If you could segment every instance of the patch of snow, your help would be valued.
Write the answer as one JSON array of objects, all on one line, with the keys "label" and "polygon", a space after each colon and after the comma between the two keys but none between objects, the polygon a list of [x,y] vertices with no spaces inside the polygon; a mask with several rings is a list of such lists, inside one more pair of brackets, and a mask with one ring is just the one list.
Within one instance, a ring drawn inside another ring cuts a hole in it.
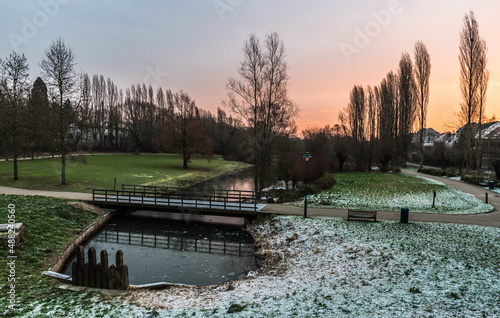
[{"label": "patch of snow", "polygon": [[[454,316],[499,316],[498,295],[500,291],[499,243],[492,240],[500,234],[499,229],[460,225],[424,224],[402,224],[394,222],[348,222],[340,219],[322,218],[303,219],[299,217],[281,216],[270,221],[250,226],[260,247],[259,253],[266,256],[266,264],[255,276],[224,284],[206,287],[182,287],[156,291],[140,291],[126,299],[131,302],[150,308],[159,308],[160,318],[178,314],[207,315],[217,317],[225,317],[230,306],[236,303],[242,311],[234,313],[235,317],[332,316],[377,316],[410,317],[428,315],[447,317]],[[488,244],[488,248],[483,248],[483,244]]]}]

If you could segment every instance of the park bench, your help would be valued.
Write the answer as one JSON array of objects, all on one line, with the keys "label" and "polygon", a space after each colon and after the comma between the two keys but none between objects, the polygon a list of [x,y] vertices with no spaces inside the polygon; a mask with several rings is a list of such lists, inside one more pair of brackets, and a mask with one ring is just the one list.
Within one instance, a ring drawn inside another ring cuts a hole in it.
[{"label": "park bench", "polygon": [[359,210],[349,209],[348,212],[348,221],[352,219],[370,219],[376,222],[376,217],[377,211],[369,210]]}]

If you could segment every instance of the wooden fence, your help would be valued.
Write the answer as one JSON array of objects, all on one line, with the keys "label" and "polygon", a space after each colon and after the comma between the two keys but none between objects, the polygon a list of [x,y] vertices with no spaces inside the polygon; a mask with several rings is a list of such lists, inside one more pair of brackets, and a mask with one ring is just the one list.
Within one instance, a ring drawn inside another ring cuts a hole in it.
[{"label": "wooden fence", "polygon": [[88,263],[85,263],[85,255],[83,246],[79,246],[76,251],[77,260],[72,263],[72,281],[73,285],[99,288],[124,290],[129,288],[128,267],[123,264],[123,252],[119,249],[116,254],[116,265],[108,266],[108,254],[106,250],[102,250],[100,253],[100,262],[96,264],[96,250],[92,246],[88,251]]}]

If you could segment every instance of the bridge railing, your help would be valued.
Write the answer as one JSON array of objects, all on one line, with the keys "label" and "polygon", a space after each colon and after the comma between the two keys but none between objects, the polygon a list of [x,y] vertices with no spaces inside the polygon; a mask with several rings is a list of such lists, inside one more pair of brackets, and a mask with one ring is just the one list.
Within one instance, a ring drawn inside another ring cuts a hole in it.
[{"label": "bridge railing", "polygon": [[94,202],[109,205],[149,207],[159,208],[166,207],[172,207],[184,209],[209,210],[221,212],[242,213],[257,212],[257,202],[255,199],[250,202],[244,196],[230,195],[211,195],[183,192],[138,191],[139,189],[129,191],[125,190],[109,190],[93,189],[92,194]]},{"label": "bridge railing", "polygon": [[229,201],[241,200],[250,201],[260,201],[260,195],[256,191],[246,190],[233,190],[217,189],[213,189],[206,191],[202,191],[194,190],[190,188],[171,187],[159,186],[147,186],[126,184],[122,184],[121,190],[126,191],[132,191],[140,193],[145,192],[154,192],[162,194],[180,193],[192,195],[207,195],[226,198]]}]

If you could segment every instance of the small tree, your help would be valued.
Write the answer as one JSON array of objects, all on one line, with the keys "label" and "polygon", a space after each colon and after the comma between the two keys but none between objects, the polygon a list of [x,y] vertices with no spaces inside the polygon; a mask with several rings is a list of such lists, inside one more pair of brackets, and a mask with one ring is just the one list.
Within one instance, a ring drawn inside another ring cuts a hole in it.
[{"label": "small tree", "polygon": [[14,180],[19,180],[18,169],[18,157],[24,141],[25,130],[24,119],[26,115],[26,106],[28,98],[29,86],[29,81],[28,74],[29,68],[26,57],[13,51],[4,61],[0,60],[0,82],[3,99],[2,117],[3,125],[5,129],[5,135],[9,137],[6,144],[8,149],[12,153],[14,166]]},{"label": "small tree", "polygon": [[52,119],[50,122],[51,130],[54,138],[58,140],[57,146],[57,150],[61,155],[61,184],[66,186],[66,158],[71,150],[71,144],[79,138],[74,138],[75,130],[71,131],[71,126],[75,124],[77,120],[75,109],[71,109],[73,105],[69,101],[70,96],[74,93],[77,81],[77,77],[74,69],[76,64],[74,55],[70,47],[67,47],[63,40],[60,38],[52,42],[48,50],[45,51],[45,56],[42,60],[39,65],[42,71],[42,76],[49,85],[56,90],[54,103],[52,103]]}]

